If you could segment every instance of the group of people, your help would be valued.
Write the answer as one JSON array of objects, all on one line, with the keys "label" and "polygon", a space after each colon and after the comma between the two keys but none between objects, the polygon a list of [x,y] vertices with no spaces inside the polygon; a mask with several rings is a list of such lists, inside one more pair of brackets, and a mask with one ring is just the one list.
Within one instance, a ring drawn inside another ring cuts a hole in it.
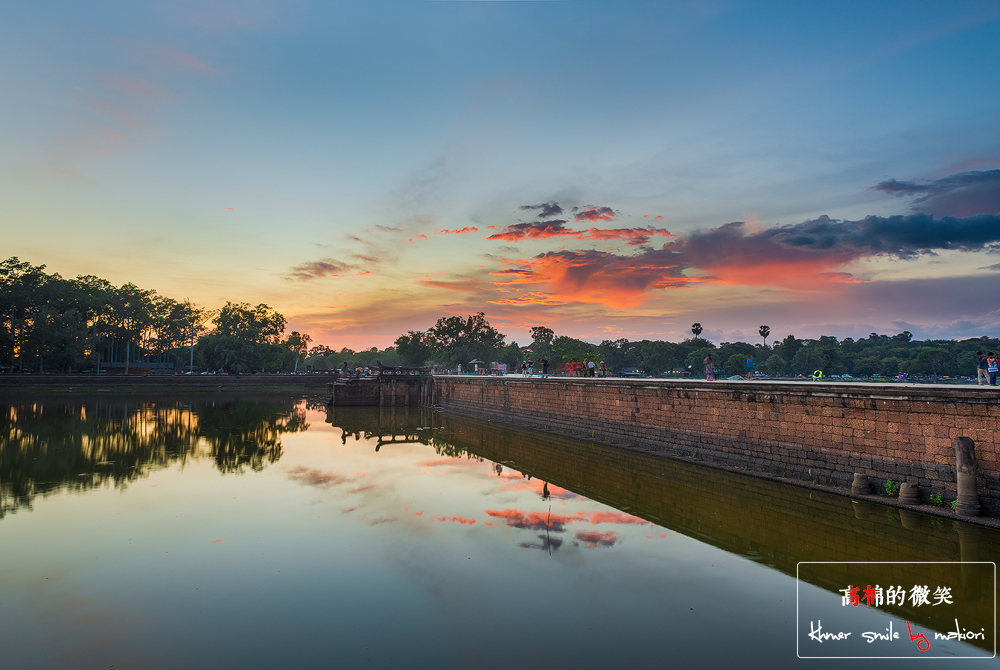
[{"label": "group of people", "polygon": [[988,380],[988,385],[997,386],[997,377],[1000,367],[998,359],[994,352],[989,352],[985,355],[980,351],[976,353],[977,361],[977,379],[979,385],[983,385],[984,378]]},{"label": "group of people", "polygon": [[[569,376],[586,377],[597,377],[597,368],[598,364],[593,360],[585,358],[582,362],[573,361],[567,364],[566,369]],[[604,361],[599,362],[601,377],[606,377],[606,367]]]},{"label": "group of people", "polygon": [[[601,378],[605,377],[607,372],[606,364],[602,360],[599,364],[592,360],[585,358],[582,362],[576,361],[572,361],[566,364],[565,369],[566,376],[579,377],[596,377],[599,368]],[[535,364],[533,360],[527,360],[522,362],[521,367],[521,373],[523,377],[532,377],[535,373]],[[549,363],[547,359],[543,358],[538,362],[541,367],[541,376],[548,376],[548,371]]]},{"label": "group of people", "polygon": [[[522,362],[521,369],[522,377],[529,377],[534,375],[534,360],[527,360]],[[548,375],[548,369],[549,363],[546,358],[542,358],[539,362],[541,369],[541,373],[543,377]]]}]

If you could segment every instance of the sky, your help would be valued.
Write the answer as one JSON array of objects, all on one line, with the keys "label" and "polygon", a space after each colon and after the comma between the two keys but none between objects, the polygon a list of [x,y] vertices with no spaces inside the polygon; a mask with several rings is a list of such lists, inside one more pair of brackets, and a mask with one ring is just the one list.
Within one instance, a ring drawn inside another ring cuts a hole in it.
[{"label": "sky", "polygon": [[0,11],[0,257],[15,256],[67,277],[94,275],[214,309],[228,301],[268,304],[286,316],[289,326],[332,348],[386,347],[407,330],[426,330],[442,317],[482,313],[511,340],[527,345],[532,325],[596,343],[609,338],[683,340],[698,321],[711,341],[758,341],[762,323],[776,336],[855,338],[910,330],[917,339],[996,336],[1000,328],[1000,8],[997,2],[843,2],[345,1],[12,2]]}]

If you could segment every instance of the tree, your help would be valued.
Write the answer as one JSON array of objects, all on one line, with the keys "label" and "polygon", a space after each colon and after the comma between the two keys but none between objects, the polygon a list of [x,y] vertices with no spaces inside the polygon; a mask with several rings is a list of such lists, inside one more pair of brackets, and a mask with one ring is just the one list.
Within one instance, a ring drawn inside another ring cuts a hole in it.
[{"label": "tree", "polygon": [[214,334],[234,337],[243,341],[261,344],[280,344],[286,323],[285,317],[265,304],[260,304],[253,308],[247,303],[236,303],[228,302],[213,319],[215,326]]},{"label": "tree", "polygon": [[696,321],[693,325],[692,323],[691,331],[694,335],[696,339],[698,338],[703,331],[702,325]]},{"label": "tree", "polygon": [[399,336],[395,341],[396,350],[403,364],[410,367],[423,367],[432,357],[435,349],[427,333],[419,331],[410,331],[405,335]]},{"label": "tree", "polygon": [[529,332],[534,342],[549,345],[551,344],[554,337],[554,331],[548,327],[540,326],[536,326],[531,328]]},{"label": "tree", "polygon": [[425,334],[434,348],[437,359],[448,365],[461,364],[477,358],[487,362],[497,359],[499,350],[504,346],[505,335],[490,325],[482,311],[465,319],[457,316],[440,318]]},{"label": "tree", "polygon": [[215,327],[212,333],[201,338],[198,343],[200,360],[208,369],[224,369],[238,373],[256,369],[281,368],[283,355],[290,350],[282,341],[281,336],[286,322],[285,317],[265,304],[252,307],[248,304],[227,302],[213,319]]},{"label": "tree", "polygon": [[298,363],[300,357],[305,357],[308,350],[308,345],[313,339],[307,334],[301,334],[297,331],[293,331],[284,343],[295,356],[295,360],[293,372],[297,372]]},{"label": "tree", "polygon": [[777,353],[774,353],[765,360],[761,366],[761,371],[770,376],[778,376],[786,374],[789,369],[789,365],[787,361]]},{"label": "tree", "polygon": [[178,327],[183,333],[183,337],[178,340],[190,346],[189,357],[189,370],[194,371],[194,349],[199,337],[206,332],[206,326],[209,320],[213,316],[212,312],[196,306],[186,299],[181,305],[176,318]]},{"label": "tree", "polygon": [[897,357],[887,357],[880,360],[880,371],[882,375],[889,377],[894,377],[900,373],[902,366],[902,361]]},{"label": "tree", "polygon": [[869,377],[879,374],[882,366],[878,358],[874,356],[869,356],[857,360],[854,364],[853,370],[853,374],[858,377]]},{"label": "tree", "polygon": [[759,328],[759,333],[764,340],[764,345],[766,348],[766,340],[770,333],[770,328],[766,325],[761,325]]},{"label": "tree", "polygon": [[943,374],[952,372],[955,368],[955,360],[953,355],[945,349],[941,348],[926,348],[920,352],[916,360],[916,371],[933,374],[936,378]]},{"label": "tree", "polygon": [[783,339],[779,347],[775,347],[778,349],[778,353],[790,364],[798,351],[803,347],[803,343],[790,334]]}]

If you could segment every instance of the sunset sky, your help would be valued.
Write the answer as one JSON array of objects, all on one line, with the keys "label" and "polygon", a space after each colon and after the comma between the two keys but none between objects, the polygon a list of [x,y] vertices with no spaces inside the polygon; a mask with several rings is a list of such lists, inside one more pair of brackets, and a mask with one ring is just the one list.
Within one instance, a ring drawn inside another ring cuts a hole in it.
[{"label": "sunset sky", "polygon": [[268,304],[288,316],[289,326],[330,347],[386,347],[402,332],[429,328],[439,317],[484,312],[492,324],[523,345],[535,324],[582,339],[684,339],[698,320],[712,341],[759,340],[758,325],[770,324],[772,337],[861,336],[910,330],[918,338],[960,338],[1000,334],[1000,4],[993,2],[842,2],[345,1],[13,2],[0,11],[0,257],[16,256],[68,277],[91,274],[216,309],[227,300]]}]

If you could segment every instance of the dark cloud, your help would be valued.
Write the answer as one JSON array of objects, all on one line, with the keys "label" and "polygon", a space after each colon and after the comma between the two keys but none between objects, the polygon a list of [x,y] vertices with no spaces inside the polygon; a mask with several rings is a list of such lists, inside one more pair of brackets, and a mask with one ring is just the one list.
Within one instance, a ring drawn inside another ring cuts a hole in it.
[{"label": "dark cloud", "polygon": [[513,224],[508,226],[503,230],[488,237],[489,240],[519,241],[526,238],[533,239],[542,239],[565,236],[571,236],[581,240],[590,239],[605,241],[614,240],[623,240],[630,246],[641,246],[649,242],[653,236],[675,237],[668,230],[651,226],[635,228],[604,229],[592,228],[584,230],[577,230],[565,227],[566,220],[555,220]]},{"label": "dark cloud", "polygon": [[1000,241],[1000,216],[981,214],[959,218],[948,216],[937,219],[928,214],[914,214],[905,216],[879,217],[871,216],[859,221],[840,221],[824,216],[814,220],[774,229],[772,238],[775,243],[787,248],[802,248],[819,251],[842,249],[858,255],[891,255],[901,258],[909,258],[936,250],[982,251],[990,244]]},{"label": "dark cloud", "polygon": [[996,272],[1000,272],[1000,264],[996,264],[988,266],[978,268],[981,270],[993,271]]},{"label": "dark cloud", "polygon": [[577,235],[577,231],[565,227],[566,220],[554,219],[556,220],[513,224],[507,227],[502,231],[489,236],[488,240],[497,240],[518,241],[525,238],[536,239],[542,239],[566,235]]},{"label": "dark cloud", "polygon": [[518,209],[526,211],[535,210],[540,210],[537,216],[540,218],[549,218],[547,217],[558,215],[564,213],[562,208],[557,202],[550,202],[537,205],[528,205],[520,206]]},{"label": "dark cloud", "polygon": [[741,221],[693,233],[657,249],[645,247],[638,253],[629,255],[594,250],[582,251],[561,250],[543,253],[528,259],[507,259],[508,266],[491,274],[504,278],[498,284],[513,291],[491,303],[508,305],[584,303],[599,303],[619,308],[640,305],[652,290],[690,286],[695,282],[758,286],[784,286],[801,289],[864,281],[840,269],[848,263],[873,256],[886,255],[905,260],[945,250],[990,252],[1000,241],[1000,217],[993,215],[935,218],[924,213],[881,218],[873,216],[857,221],[837,220],[825,216],[804,222],[749,232]]},{"label": "dark cloud", "polygon": [[563,532],[566,525],[578,520],[573,517],[541,513],[524,513],[511,509],[500,511],[487,509],[486,514],[496,519],[501,520],[507,525],[514,528],[538,530],[547,530],[551,532]]},{"label": "dark cloud", "polygon": [[830,263],[844,263],[864,256],[891,255],[904,260],[939,250],[982,251],[1000,241],[1000,217],[993,215],[976,215],[963,218],[945,217],[938,219],[926,214],[913,214],[904,216],[882,217],[870,216],[858,221],[838,220],[825,216],[813,220],[763,230],[748,235],[742,222],[731,223],[705,231],[693,233],[679,241],[668,243],[665,247],[683,255],[686,266],[705,268],[727,263],[740,257],[758,262],[783,262],[809,260]]},{"label": "dark cloud", "polygon": [[621,214],[608,207],[584,206],[586,207],[573,207],[574,220],[579,222],[584,221],[592,222],[616,220]]},{"label": "dark cloud", "polygon": [[968,217],[977,214],[1000,214],[1000,169],[990,171],[972,171],[959,173],[923,184],[892,179],[880,182],[871,188],[899,197],[916,196],[911,207],[913,211],[940,216]]},{"label": "dark cloud", "polygon": [[323,488],[334,486],[351,481],[349,477],[340,474],[334,471],[325,471],[314,468],[309,468],[305,466],[297,466],[289,470],[288,478],[303,484]]},{"label": "dark cloud", "polygon": [[538,535],[539,542],[522,542],[517,545],[521,548],[538,549],[545,551],[556,551],[561,547],[563,540],[556,537],[550,537],[546,535]]},{"label": "dark cloud", "polygon": [[356,266],[327,258],[315,261],[307,262],[293,267],[281,277],[289,281],[309,281],[325,277],[336,276],[340,276],[356,269]]}]

